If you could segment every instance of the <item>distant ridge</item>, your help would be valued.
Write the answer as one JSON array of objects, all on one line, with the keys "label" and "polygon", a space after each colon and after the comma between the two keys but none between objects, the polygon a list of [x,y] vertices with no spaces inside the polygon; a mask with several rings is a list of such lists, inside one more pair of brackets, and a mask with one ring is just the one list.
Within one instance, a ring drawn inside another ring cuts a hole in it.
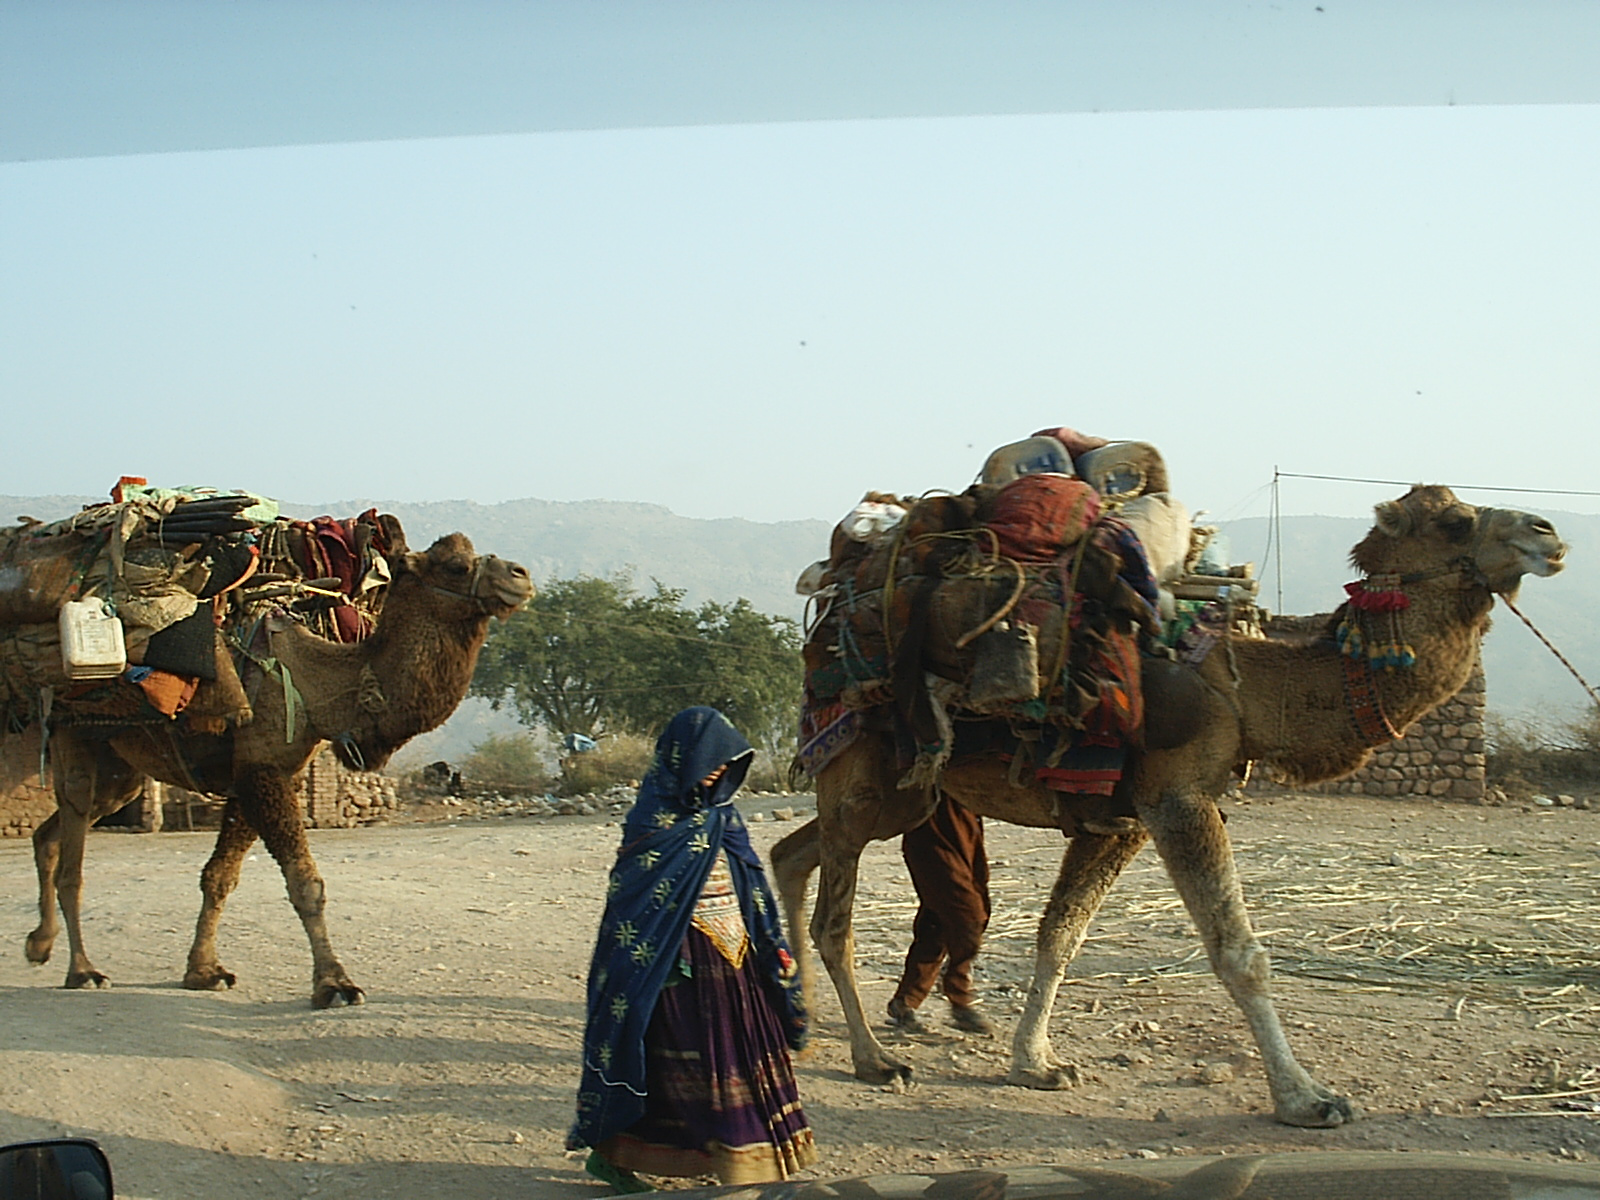
[{"label": "distant ridge", "polygon": [[[630,570],[641,588],[655,580],[685,590],[689,602],[746,598],[761,611],[799,617],[803,606],[792,585],[803,567],[827,553],[831,526],[819,520],[764,523],[737,518],[708,519],[679,516],[661,505],[601,500],[564,502],[524,499],[489,505],[468,501],[406,502],[356,499],[318,505],[284,504],[286,514],[306,518],[327,513],[350,517],[372,506],[399,516],[412,548],[423,548],[445,532],[464,531],[480,549],[522,562],[537,580]],[[1600,625],[1592,616],[1600,591],[1600,516],[1548,512],[1573,549],[1566,570],[1554,579],[1528,579],[1518,604],[1591,680],[1600,685]],[[1499,605],[1485,649],[1491,709],[1546,717],[1575,715],[1588,702],[1574,681],[1512,614]],[[1283,611],[1294,613],[1328,612],[1343,599],[1342,584],[1355,577],[1347,553],[1371,525],[1358,517],[1295,516],[1282,519]],[[1276,552],[1270,545],[1267,519],[1251,518],[1225,523],[1234,561],[1256,561],[1264,605],[1277,609]],[[0,523],[22,514],[56,520],[99,498],[70,496],[0,496]]]},{"label": "distant ridge", "polygon": [[827,555],[831,526],[819,520],[761,523],[739,518],[704,519],[681,516],[660,505],[602,500],[563,502],[523,499],[488,506],[468,501],[416,502],[358,500],[314,512],[301,506],[285,506],[292,515],[305,516],[327,511],[353,514],[375,506],[400,518],[412,548],[423,548],[440,535],[458,530],[466,533],[479,548],[523,563],[536,580],[631,571],[640,587],[648,587],[652,578],[686,591],[689,603],[744,597],[762,611],[799,617],[802,605],[792,586],[805,565]]},{"label": "distant ridge", "polygon": [[[803,606],[792,585],[805,565],[827,554],[831,525],[819,520],[761,523],[738,518],[703,519],[680,516],[661,505],[603,500],[555,502],[529,498],[487,505],[471,501],[410,502],[390,500],[356,499],[321,504],[281,503],[284,514],[305,519],[320,515],[353,516],[372,507],[399,517],[412,549],[424,549],[437,537],[456,531],[468,534],[477,549],[522,563],[537,581],[583,574],[606,575],[621,571],[631,572],[640,588],[649,588],[652,579],[685,590],[689,603],[745,597],[761,611],[798,617]],[[71,496],[24,497],[0,495],[0,523],[9,523],[21,514],[55,521],[103,498]]]}]

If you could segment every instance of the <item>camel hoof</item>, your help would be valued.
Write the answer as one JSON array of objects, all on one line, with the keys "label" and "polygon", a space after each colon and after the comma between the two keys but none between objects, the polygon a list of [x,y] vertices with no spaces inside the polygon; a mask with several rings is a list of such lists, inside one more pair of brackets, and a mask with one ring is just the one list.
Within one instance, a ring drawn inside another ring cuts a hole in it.
[{"label": "camel hoof", "polygon": [[92,969],[85,971],[69,972],[63,985],[65,989],[80,989],[89,988],[104,989],[110,987],[110,981],[108,977],[98,971]]},{"label": "camel hoof", "polygon": [[53,947],[54,938],[40,938],[31,933],[26,940],[25,947],[26,960],[35,965],[41,965],[49,961]]},{"label": "camel hoof", "polygon": [[903,1092],[915,1086],[912,1067],[886,1058],[874,1064],[863,1064],[856,1067],[855,1074],[857,1079],[866,1083],[888,1088],[896,1092]]},{"label": "camel hoof", "polygon": [[314,990],[312,998],[313,1007],[317,1009],[325,1009],[342,1005],[351,1006],[363,1004],[365,1000],[364,990],[350,982],[346,981],[342,983],[330,983],[317,986]]},{"label": "camel hoof", "polygon": [[236,985],[236,976],[218,965],[205,970],[192,970],[186,973],[183,982],[185,988],[191,990],[212,990],[217,991],[231,989]]},{"label": "camel hoof", "polygon": [[1294,1126],[1308,1128],[1336,1128],[1358,1119],[1360,1114],[1358,1107],[1346,1097],[1331,1095],[1327,1097],[1318,1098],[1311,1103],[1294,1109],[1281,1110],[1275,1114],[1279,1122]]},{"label": "camel hoof", "polygon": [[1013,1067],[1007,1077],[1007,1084],[1039,1090],[1065,1090],[1078,1086],[1082,1081],[1080,1070],[1073,1064],[1059,1064],[1042,1071]]}]

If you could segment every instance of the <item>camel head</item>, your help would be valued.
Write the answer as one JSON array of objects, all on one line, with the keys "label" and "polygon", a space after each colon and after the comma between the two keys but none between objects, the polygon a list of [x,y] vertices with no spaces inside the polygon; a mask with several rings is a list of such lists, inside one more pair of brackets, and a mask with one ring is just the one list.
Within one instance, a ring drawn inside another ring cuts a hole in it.
[{"label": "camel head", "polygon": [[441,597],[458,602],[454,605],[441,605],[442,614],[468,620],[483,616],[505,617],[519,608],[533,596],[535,590],[526,568],[493,555],[477,555],[468,537],[456,532],[439,538],[426,552],[411,552],[391,533],[388,558],[396,586],[409,575]]},{"label": "camel head", "polygon": [[1468,580],[1481,584],[1489,591],[1513,596],[1524,574],[1550,576],[1562,570],[1567,547],[1549,521],[1532,513],[1470,505],[1458,500],[1448,487],[1418,485],[1400,499],[1376,505],[1376,526],[1351,553],[1351,562],[1367,574],[1429,575],[1460,569]]}]

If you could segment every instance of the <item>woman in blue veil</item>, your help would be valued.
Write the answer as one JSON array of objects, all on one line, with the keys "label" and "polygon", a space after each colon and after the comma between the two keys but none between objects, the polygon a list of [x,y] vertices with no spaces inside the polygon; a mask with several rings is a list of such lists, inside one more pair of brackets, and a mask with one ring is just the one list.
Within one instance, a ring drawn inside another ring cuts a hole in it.
[{"label": "woman in blue veil", "polygon": [[812,1134],[800,1106],[789,1052],[804,1045],[806,1020],[797,969],[779,927],[777,905],[733,799],[754,753],[745,739],[717,709],[695,706],[676,714],[657,742],[654,760],[626,820],[589,975],[582,1075],[569,1147],[592,1147],[587,1169],[623,1191],[647,1188],[632,1172],[679,1176],[715,1175],[723,1184],[778,1181],[815,1161]]}]

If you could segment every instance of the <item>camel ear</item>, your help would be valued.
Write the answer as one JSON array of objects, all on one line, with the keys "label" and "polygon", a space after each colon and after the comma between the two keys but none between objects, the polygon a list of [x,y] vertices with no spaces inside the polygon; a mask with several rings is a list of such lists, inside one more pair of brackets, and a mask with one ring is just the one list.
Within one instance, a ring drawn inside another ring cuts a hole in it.
[{"label": "camel ear", "polygon": [[1378,530],[1391,537],[1399,537],[1411,531],[1410,513],[1397,501],[1384,501],[1375,506],[1375,511]]},{"label": "camel ear", "polygon": [[393,514],[383,513],[376,515],[376,520],[383,537],[383,543],[387,556],[399,557],[409,551],[400,521]]}]

